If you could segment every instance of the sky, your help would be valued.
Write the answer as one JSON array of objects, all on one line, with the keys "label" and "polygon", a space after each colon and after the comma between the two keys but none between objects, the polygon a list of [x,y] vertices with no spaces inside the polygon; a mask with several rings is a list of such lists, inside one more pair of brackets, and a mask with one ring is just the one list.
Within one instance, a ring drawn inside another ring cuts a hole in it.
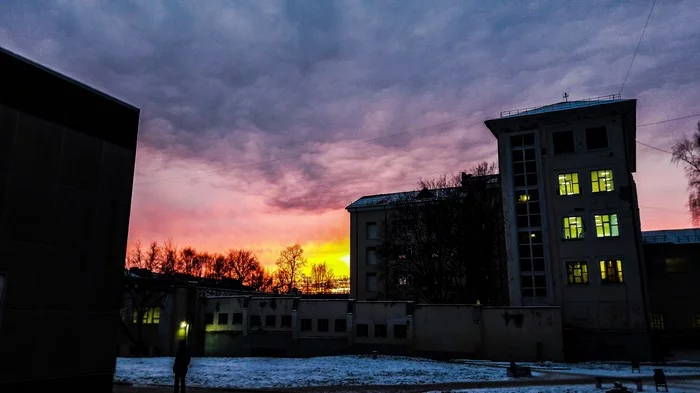
[{"label": "sky", "polygon": [[[282,249],[298,241],[311,262],[325,261],[338,272],[348,274],[349,216],[344,207],[364,195],[417,189],[418,180],[456,173],[482,161],[497,160],[496,141],[483,123],[505,110],[556,103],[566,91],[572,100],[619,93],[629,69],[622,97],[638,99],[637,140],[668,151],[676,139],[692,133],[700,117],[700,1],[659,0],[655,5],[631,69],[630,65],[653,0],[529,1],[525,0],[463,1],[335,1],[287,0],[268,1],[4,0],[0,2],[0,45],[141,108],[141,115],[129,237],[130,242],[172,239],[177,244],[215,252],[237,247],[254,250],[265,265],[272,265]],[[643,230],[691,227],[683,169],[671,163],[669,154],[637,144],[637,183]],[[695,114],[685,119],[649,124]]]}]

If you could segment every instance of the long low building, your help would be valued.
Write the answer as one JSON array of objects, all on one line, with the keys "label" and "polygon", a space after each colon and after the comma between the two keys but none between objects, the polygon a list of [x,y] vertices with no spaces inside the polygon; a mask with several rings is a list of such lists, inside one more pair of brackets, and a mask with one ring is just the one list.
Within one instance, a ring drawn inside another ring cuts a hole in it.
[{"label": "long low building", "polygon": [[477,358],[524,361],[547,360],[563,360],[564,356],[560,307],[484,307],[476,305],[452,305],[420,304],[408,301],[370,301],[301,299],[297,297],[214,296],[206,298],[202,312],[205,325],[203,355],[208,356],[313,356],[361,352],[420,355],[441,357],[462,356]]}]

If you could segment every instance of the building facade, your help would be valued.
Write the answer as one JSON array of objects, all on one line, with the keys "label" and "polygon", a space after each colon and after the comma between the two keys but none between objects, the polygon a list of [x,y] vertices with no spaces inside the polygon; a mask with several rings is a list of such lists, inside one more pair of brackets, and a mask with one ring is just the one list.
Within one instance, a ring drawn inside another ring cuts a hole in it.
[{"label": "building facade", "polygon": [[5,251],[0,263],[0,392],[58,390],[111,392],[115,363],[115,339],[118,329],[122,276],[127,240],[139,116],[140,110],[0,48],[0,246]]},{"label": "building facade", "polygon": [[459,356],[478,358],[523,361],[548,360],[560,360],[564,358],[560,309],[556,307],[488,307],[452,304],[448,305],[422,304],[409,301],[363,301],[332,299],[305,299],[294,297],[246,296],[208,296],[203,309],[205,325],[204,356],[323,356],[354,353],[372,353],[412,355],[448,358]]},{"label": "building facade", "polygon": [[635,169],[636,100],[623,100],[616,96],[592,100],[564,102],[544,107],[503,113],[501,118],[485,121],[486,125],[498,140],[499,163],[503,201],[510,301],[512,306],[561,305],[567,353],[576,358],[624,358],[649,356],[646,286],[636,188],[633,177]]},{"label": "building facade", "polygon": [[[438,189],[363,196],[345,208],[350,214],[350,256],[351,298],[359,300],[408,300],[437,303],[481,303],[491,305],[508,305],[505,254],[498,175],[470,176],[463,174],[462,186]],[[435,293],[429,286],[437,284],[445,286],[446,298],[442,301],[425,297],[427,293]],[[451,254],[455,256],[439,259],[440,255]],[[491,243],[493,247],[484,247],[483,241]],[[451,227],[461,228],[456,231],[444,230]],[[474,282],[483,283],[484,288],[478,287]],[[460,296],[448,294],[459,291]]]},{"label": "building facade", "polygon": [[660,346],[660,352],[684,350],[700,350],[700,284],[700,229],[688,229],[649,231],[643,232],[644,251],[649,280],[648,284],[650,303],[650,323],[655,343]]}]

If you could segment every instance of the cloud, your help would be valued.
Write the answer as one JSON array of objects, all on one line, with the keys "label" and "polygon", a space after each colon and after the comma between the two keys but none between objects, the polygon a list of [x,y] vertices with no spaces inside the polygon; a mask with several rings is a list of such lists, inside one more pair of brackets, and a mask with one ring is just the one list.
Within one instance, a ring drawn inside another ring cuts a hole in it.
[{"label": "cloud", "polygon": [[[495,160],[496,142],[482,123],[502,110],[556,103],[565,91],[574,99],[619,92],[650,7],[646,2],[591,1],[587,2],[526,1],[478,2],[448,1],[257,1],[253,2],[207,1],[35,1],[7,0],[0,3],[0,44],[141,107],[142,115],[135,199],[144,218],[137,222],[141,228],[165,225],[164,213],[177,222],[178,214],[221,214],[217,211],[198,212],[178,199],[185,195],[200,203],[251,203],[235,214],[333,214],[361,195],[415,188],[418,179],[462,170],[481,160]],[[700,63],[700,30],[695,28],[700,8],[695,0],[657,3],[624,90],[626,96],[639,98],[639,123],[692,113],[700,99],[695,65]],[[640,128],[639,139],[673,143],[665,127]],[[224,198],[224,202],[207,200],[201,193],[188,194],[194,182]],[[640,183],[652,180],[645,174],[638,174]],[[646,187],[653,199],[663,195]]]}]

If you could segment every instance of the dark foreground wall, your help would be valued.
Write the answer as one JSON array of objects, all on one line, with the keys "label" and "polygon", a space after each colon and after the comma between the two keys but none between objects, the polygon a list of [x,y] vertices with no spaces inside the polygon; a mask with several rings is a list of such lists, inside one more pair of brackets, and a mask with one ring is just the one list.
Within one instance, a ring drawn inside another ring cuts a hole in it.
[{"label": "dark foreground wall", "polygon": [[0,251],[0,273],[5,288],[0,293],[0,392],[56,390],[62,386],[70,386],[72,391],[110,392],[115,363],[121,289],[131,200],[139,110],[0,49]]}]

